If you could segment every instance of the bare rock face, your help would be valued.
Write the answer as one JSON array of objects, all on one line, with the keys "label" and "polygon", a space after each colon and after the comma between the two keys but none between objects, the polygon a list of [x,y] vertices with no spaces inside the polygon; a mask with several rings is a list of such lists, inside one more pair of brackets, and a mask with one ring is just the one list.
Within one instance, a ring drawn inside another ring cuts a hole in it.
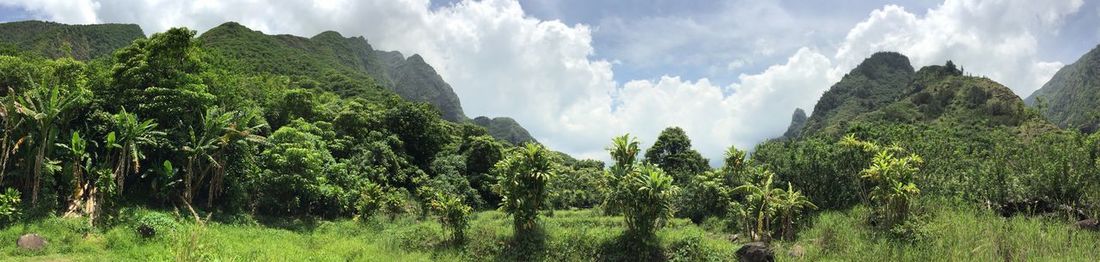
[{"label": "bare rock face", "polygon": [[745,262],[775,262],[774,253],[765,242],[752,242],[747,244],[746,244],[736,251],[736,255],[738,256],[738,261]]},{"label": "bare rock face", "polygon": [[19,238],[17,244],[20,249],[27,250],[35,251],[42,250],[46,246],[48,242],[42,237],[37,234],[24,234]]}]

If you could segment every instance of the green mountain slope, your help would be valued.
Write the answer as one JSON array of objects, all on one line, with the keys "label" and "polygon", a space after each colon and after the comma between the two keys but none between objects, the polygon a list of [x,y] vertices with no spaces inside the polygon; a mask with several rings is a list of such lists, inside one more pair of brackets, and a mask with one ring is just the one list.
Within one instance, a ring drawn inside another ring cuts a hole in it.
[{"label": "green mountain slope", "polygon": [[1039,106],[1037,101],[1042,100],[1041,113],[1052,122],[1064,128],[1072,128],[1094,133],[1100,123],[1100,46],[1097,46],[1073,63],[1062,68],[1042,87],[1029,96],[1025,101],[1032,106]]},{"label": "green mountain slope", "polygon": [[866,60],[823,95],[802,131],[803,135],[812,134],[840,135],[858,124],[945,124],[950,126],[1007,127],[1022,127],[1048,129],[1052,127],[1036,115],[1030,114],[1022,100],[1006,87],[987,78],[966,76],[949,61],[945,66],[927,66],[913,73],[906,57],[896,53],[879,53]]},{"label": "green mountain slope", "polygon": [[130,24],[67,25],[52,22],[34,21],[21,21],[0,24],[0,44],[5,44],[30,53],[50,58],[57,58],[71,56],[76,59],[83,60],[98,58],[112,54],[117,49],[129,45],[133,40],[146,37],[138,25]]},{"label": "green mountain slope", "polygon": [[837,83],[824,93],[816,105],[811,116],[807,119],[804,130],[810,133],[822,131],[837,132],[838,125],[842,125],[860,114],[873,111],[897,100],[908,92],[907,85],[912,79],[914,73],[907,57],[893,52],[880,52],[873,55],[865,60]]},{"label": "green mountain slope", "polygon": [[489,118],[484,116],[480,116],[471,120],[475,124],[486,128],[492,137],[510,142],[515,145],[519,145],[528,142],[537,142],[528,132],[513,119],[508,117],[503,117]]},{"label": "green mountain slope", "polygon": [[364,37],[345,37],[333,31],[327,31],[310,38],[287,35],[267,35],[262,32],[252,30],[237,23],[229,22],[214,28],[200,36],[205,48],[219,55],[238,70],[286,75],[314,79],[346,78],[348,86],[339,85],[325,88],[343,95],[370,96],[374,88],[384,88],[412,101],[428,102],[440,110],[445,119],[455,122],[466,120],[457,96],[451,88],[434,70],[417,55],[407,58],[396,52],[375,51]]}]

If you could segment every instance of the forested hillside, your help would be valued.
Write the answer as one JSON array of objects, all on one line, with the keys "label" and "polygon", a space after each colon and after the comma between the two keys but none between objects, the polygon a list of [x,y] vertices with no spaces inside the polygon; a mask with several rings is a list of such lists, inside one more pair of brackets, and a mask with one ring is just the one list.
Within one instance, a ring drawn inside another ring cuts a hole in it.
[{"label": "forested hillside", "polygon": [[140,27],[133,24],[68,25],[50,22],[34,21],[0,23],[0,53],[17,51],[52,58],[70,57],[80,60],[87,60],[111,55],[116,49],[126,46],[133,40],[146,37]]},{"label": "forested hillside", "polygon": [[969,75],[951,61],[915,70],[902,53],[874,53],[825,92],[808,118],[801,109],[792,114],[792,126],[781,138],[761,143],[751,150],[729,146],[716,168],[693,146],[714,141],[692,141],[683,128],[667,126],[653,142],[625,134],[607,139],[607,161],[574,158],[538,143],[510,117],[466,119],[450,86],[419,56],[373,50],[365,39],[325,32],[311,38],[263,34],[230,21],[197,37],[195,31],[179,27],[136,39],[101,58],[86,61],[41,55],[38,48],[15,45],[0,55],[0,242],[0,259],[229,261],[233,260],[418,261],[731,261],[740,259],[819,260],[1098,260],[1100,201],[1100,135],[1060,129],[1002,85],[984,77]]},{"label": "forested hillside", "polygon": [[1064,128],[1072,128],[1079,129],[1085,132],[1095,132],[1100,124],[1100,82],[1100,46],[1097,46],[1073,63],[1063,67],[1044,85],[1025,100],[1030,105],[1037,108],[1045,116],[1056,124]]}]

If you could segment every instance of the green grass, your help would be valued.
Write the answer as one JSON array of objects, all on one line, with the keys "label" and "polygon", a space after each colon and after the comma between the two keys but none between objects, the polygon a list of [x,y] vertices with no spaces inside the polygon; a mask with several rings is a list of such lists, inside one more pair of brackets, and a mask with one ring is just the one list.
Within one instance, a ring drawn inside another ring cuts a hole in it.
[{"label": "green grass", "polygon": [[[0,231],[0,261],[49,261],[62,260],[85,261],[163,261],[186,260],[252,261],[508,261],[520,259],[554,261],[580,261],[613,258],[630,258],[632,254],[625,254],[617,248],[622,230],[622,218],[601,216],[593,210],[559,211],[541,221],[544,231],[541,243],[534,245],[522,245],[512,239],[511,219],[498,211],[478,212],[471,223],[468,242],[460,247],[448,242],[441,226],[433,220],[418,221],[411,217],[400,217],[393,220],[381,217],[365,222],[347,220],[312,224],[285,229],[255,225],[240,225],[212,223],[203,228],[177,216],[178,225],[171,229],[159,230],[157,237],[146,240],[136,234],[134,223],[123,223],[105,230],[89,228],[81,219],[48,218],[9,227]],[[659,234],[661,256],[671,260],[696,261],[700,258],[727,258],[732,256],[734,246],[719,234],[707,232],[685,220],[675,220]],[[24,233],[41,234],[51,243],[39,253],[17,250],[14,240]]]},{"label": "green grass", "polygon": [[811,261],[828,260],[853,261],[864,261],[870,259],[881,261],[934,261],[951,260],[974,261],[1100,261],[1100,233],[1075,230],[1065,219],[1052,217],[1032,217],[1018,216],[1005,219],[988,211],[958,205],[926,204],[929,212],[921,219],[915,240],[902,240],[890,234],[873,231],[865,225],[867,209],[860,207],[847,211],[828,211],[817,216],[812,226],[802,232],[796,241],[779,243],[776,253],[781,260],[800,260],[789,256],[787,251],[795,245],[803,246],[805,253],[801,260]]},{"label": "green grass", "polygon": [[[169,217],[173,220],[157,224],[159,236],[143,240],[134,231],[135,222],[122,222],[107,229],[92,229],[79,219],[48,218],[0,229],[0,261],[396,261],[614,261],[618,260],[725,261],[735,260],[734,250],[742,244],[730,242],[730,234],[721,232],[711,221],[704,228],[678,218],[659,232],[656,246],[636,245],[622,238],[622,217],[603,216],[594,210],[556,211],[541,220],[543,235],[526,245],[513,239],[510,218],[498,211],[477,212],[471,222],[467,243],[457,246],[448,242],[443,228],[433,220],[418,221],[415,217],[377,218],[364,222],[352,220],[309,223],[283,223],[293,225],[286,229],[249,223],[237,224],[210,223],[204,228],[172,213],[138,210],[142,216]],[[861,207],[846,211],[828,211],[816,216],[796,240],[775,243],[777,258],[781,260],[820,260],[859,261],[870,259],[886,261],[992,260],[1033,261],[1100,261],[1100,233],[1072,230],[1066,221],[1053,218],[1033,217],[1002,218],[989,212],[955,205],[931,205],[919,226],[916,240],[901,240],[889,234],[876,232],[865,226],[867,210]],[[38,252],[19,251],[15,246],[15,238],[29,232],[39,233],[50,241],[47,248]],[[802,258],[788,256],[787,252],[796,244],[806,250]]]}]

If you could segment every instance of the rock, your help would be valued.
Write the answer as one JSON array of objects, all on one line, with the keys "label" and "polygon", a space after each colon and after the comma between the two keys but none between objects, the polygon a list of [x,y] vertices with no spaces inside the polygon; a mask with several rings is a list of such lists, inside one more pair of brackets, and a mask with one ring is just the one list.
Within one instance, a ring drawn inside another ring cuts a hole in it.
[{"label": "rock", "polygon": [[1100,231],[1100,222],[1096,219],[1086,219],[1078,221],[1074,224],[1076,228],[1083,230],[1096,231]]},{"label": "rock", "polygon": [[744,245],[735,252],[738,257],[738,261],[745,262],[770,262],[775,261],[774,252],[763,242],[752,242]]},{"label": "rock", "polygon": [[800,245],[795,244],[797,245],[792,246],[788,251],[788,255],[792,257],[800,258],[804,256],[805,252],[804,248]]},{"label": "rock", "polygon": [[138,234],[143,238],[150,238],[155,236],[156,232],[155,228],[145,224],[140,224],[136,229]]},{"label": "rock", "polygon": [[24,250],[38,251],[44,248],[48,242],[42,237],[37,234],[24,234],[18,239],[17,243],[18,247]]}]

